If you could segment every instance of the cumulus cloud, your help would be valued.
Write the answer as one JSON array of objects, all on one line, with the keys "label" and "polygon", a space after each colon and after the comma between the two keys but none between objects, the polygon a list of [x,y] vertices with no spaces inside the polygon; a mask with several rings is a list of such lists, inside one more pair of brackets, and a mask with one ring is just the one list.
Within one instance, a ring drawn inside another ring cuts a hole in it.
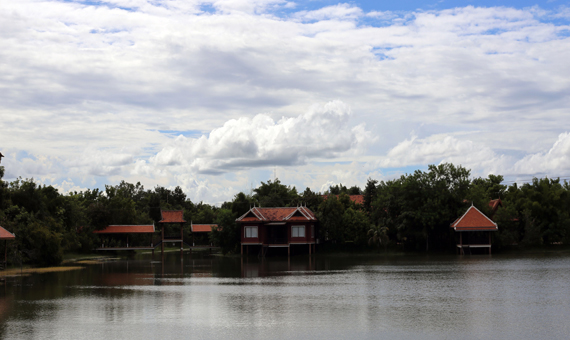
[{"label": "cumulus cloud", "polygon": [[559,135],[558,138],[551,148],[546,152],[542,152],[528,155],[514,164],[514,172],[520,174],[547,174],[557,176],[568,175],[570,168],[570,132],[566,132]]},{"label": "cumulus cloud", "polygon": [[121,174],[123,167],[134,162],[134,158],[131,152],[126,152],[126,150],[111,150],[99,149],[93,146],[91,146],[84,150],[81,156],[73,159],[69,159],[66,163],[72,173],[80,175],[103,176],[109,176]]},{"label": "cumulus cloud", "polygon": [[304,164],[311,160],[332,158],[346,153],[363,151],[367,144],[374,140],[371,133],[360,126],[350,127],[349,122],[351,111],[347,105],[339,101],[334,101],[326,104],[313,106],[307,112],[296,117],[284,117],[275,122],[268,114],[259,114],[251,118],[244,117],[227,121],[223,126],[212,130],[208,136],[203,136],[196,139],[179,136],[149,161],[155,166],[186,166],[196,173],[208,173],[213,174],[236,170],[277,165],[286,166]]},{"label": "cumulus cloud", "polygon": [[475,143],[470,140],[460,140],[453,136],[448,136],[436,135],[424,139],[420,139],[414,136],[400,143],[389,151],[386,158],[379,162],[381,167],[401,167],[439,163],[453,163],[474,170],[475,173],[482,173],[486,174],[491,173],[499,174],[507,169],[509,162],[513,160],[504,155],[499,155],[489,147]]},{"label": "cumulus cloud", "polygon": [[[331,162],[321,177],[297,173],[292,179],[318,189],[327,181],[349,183],[343,172],[361,178],[380,170],[369,164],[390,167],[445,161],[459,162],[487,172],[501,169],[518,172],[564,169],[563,144],[552,146],[552,137],[564,133],[570,105],[570,45],[567,7],[546,11],[539,8],[465,7],[435,11],[397,12],[364,11],[351,3],[295,12],[293,2],[277,0],[233,0],[157,1],[135,0],[78,1],[19,1],[0,1],[0,146],[14,154],[24,152],[34,157],[6,161],[7,176],[31,175],[68,180],[68,172],[81,179],[99,177],[102,181],[132,178],[151,186],[184,184],[207,199],[217,199],[228,187],[241,188],[262,176],[254,172],[265,167],[294,165],[309,174],[321,171],[316,162],[324,160]],[[292,112],[302,112],[313,103],[323,103],[333,98],[350,104],[353,113],[335,103],[292,118]],[[164,131],[191,131],[212,131],[202,138],[180,137],[174,141]],[[528,157],[505,156],[497,147]],[[412,129],[427,137],[406,139]],[[220,177],[238,171],[236,179]],[[365,158],[365,170],[357,170]],[[345,164],[360,164],[351,170]],[[223,178],[224,186],[215,186]]]}]

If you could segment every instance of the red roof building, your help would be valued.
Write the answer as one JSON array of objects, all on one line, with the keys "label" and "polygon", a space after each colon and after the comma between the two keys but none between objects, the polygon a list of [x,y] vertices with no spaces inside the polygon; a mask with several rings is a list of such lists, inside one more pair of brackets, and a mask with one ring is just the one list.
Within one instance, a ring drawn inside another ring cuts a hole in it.
[{"label": "red roof building", "polygon": [[211,232],[215,227],[217,230],[218,226],[217,224],[191,224],[191,229],[192,233],[206,233]]},{"label": "red roof building", "polygon": [[[132,250],[153,250],[154,248],[152,241],[152,235],[155,231],[155,225],[110,225],[101,230],[94,230],[93,233],[98,234],[101,242],[101,247],[95,249],[101,251],[112,251],[123,250],[127,251]],[[150,234],[149,239],[149,243],[145,245],[134,245],[129,242],[129,234]]]},{"label": "red roof building", "polygon": [[[364,195],[349,195],[349,199],[356,204],[364,205]],[[325,195],[322,197],[326,200],[328,196],[329,195]],[[338,197],[341,195],[335,195],[337,198],[338,200]]]},{"label": "red roof building", "polygon": [[5,257],[4,266],[7,262],[7,256],[8,250],[7,241],[15,239],[15,235],[10,232],[2,227],[0,227],[0,240],[5,240]]},{"label": "red roof building", "polygon": [[162,220],[158,222],[161,223],[186,223],[186,222],[183,218],[184,213],[183,210],[168,211],[162,210],[161,211]]},{"label": "red roof building", "polygon": [[11,240],[15,239],[15,235],[10,232],[2,227],[0,227],[0,240]]},{"label": "red roof building", "polygon": [[243,255],[244,245],[247,253],[250,248],[259,248],[263,255],[267,252],[268,248],[272,248],[287,247],[290,255],[291,245],[308,245],[309,255],[313,250],[316,243],[316,231],[317,219],[314,213],[306,207],[288,207],[268,208],[254,207],[235,221],[240,224],[241,236],[241,250]]},{"label": "red roof building", "polygon": [[[453,222],[450,226],[452,228],[457,232],[459,232],[459,242],[457,245],[460,254],[464,254],[467,249],[470,253],[472,248],[488,248],[489,255],[491,252],[491,236],[490,232],[499,230],[497,224],[472,205],[462,216]],[[463,241],[463,232],[471,232],[467,236],[466,244]],[[488,245],[486,239],[485,232],[488,234]],[[485,239],[485,243],[481,242]],[[468,241],[474,241],[472,243]]]}]

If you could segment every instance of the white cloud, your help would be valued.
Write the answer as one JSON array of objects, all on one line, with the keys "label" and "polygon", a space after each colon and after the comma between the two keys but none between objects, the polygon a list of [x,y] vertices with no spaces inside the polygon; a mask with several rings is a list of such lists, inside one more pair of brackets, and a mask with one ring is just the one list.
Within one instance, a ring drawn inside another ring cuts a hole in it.
[{"label": "white cloud", "polygon": [[425,139],[420,139],[413,137],[402,142],[389,151],[386,158],[380,161],[379,167],[404,167],[414,165],[420,165],[446,163],[452,163],[457,165],[461,165],[472,170],[474,174],[490,174],[488,173],[500,174],[507,169],[509,163],[513,160],[504,155],[499,155],[490,148],[486,146],[475,143],[470,140],[460,140],[453,136],[436,135]]},{"label": "white cloud", "polygon": [[300,11],[295,14],[295,17],[300,19],[309,21],[318,20],[332,20],[336,19],[341,20],[353,20],[358,18],[362,16],[363,14],[362,10],[358,7],[352,6],[345,3],[341,3],[333,6],[324,7],[316,10],[308,11]]},{"label": "white cloud", "polygon": [[528,155],[514,164],[514,172],[520,174],[545,174],[553,176],[567,176],[570,171],[570,132],[566,132],[559,135],[557,140],[547,152],[542,152]]},{"label": "white cloud", "polygon": [[155,166],[184,166],[196,173],[209,173],[213,174],[236,170],[275,165],[286,166],[304,164],[311,160],[332,158],[350,152],[360,152],[374,138],[362,126],[350,127],[349,120],[351,113],[349,107],[340,101],[333,101],[321,106],[315,105],[302,115],[290,118],[284,117],[277,121],[265,114],[259,114],[252,118],[244,117],[227,121],[223,126],[212,130],[208,136],[203,136],[197,139],[180,136],[162,149],[150,162]]},{"label": "white cloud", "polygon": [[[566,132],[570,103],[570,44],[567,8],[546,12],[537,7],[523,10],[503,7],[465,8],[412,13],[370,11],[366,13],[353,4],[341,4],[308,11],[290,11],[296,3],[277,0],[162,1],[110,0],[90,5],[86,2],[38,1],[0,1],[0,146],[14,158],[5,158],[7,176],[40,177],[52,183],[81,179],[85,183],[136,179],[151,187],[157,184],[173,186],[181,183],[204,199],[216,200],[228,193],[227,188],[242,190],[266,175],[256,172],[276,166],[286,168],[292,182],[318,190],[325,182],[356,184],[383,171],[375,165],[393,167],[453,160],[482,171],[553,171],[566,168],[564,156],[554,155],[564,142],[553,147],[552,138]],[[314,103],[326,103],[334,98],[351,107],[352,114],[339,103],[291,118]],[[163,131],[178,131],[185,136],[174,140]],[[194,139],[192,131],[210,131],[210,135]],[[419,137],[405,140],[411,131],[417,131]],[[20,152],[31,157],[14,159]]]}]

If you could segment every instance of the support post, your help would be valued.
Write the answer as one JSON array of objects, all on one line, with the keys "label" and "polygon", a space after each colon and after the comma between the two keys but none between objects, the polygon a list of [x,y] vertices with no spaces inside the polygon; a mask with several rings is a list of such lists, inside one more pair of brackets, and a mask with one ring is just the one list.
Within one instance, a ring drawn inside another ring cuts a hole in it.
[{"label": "support post", "polygon": [[489,232],[489,249],[488,247],[489,251],[489,255],[491,255],[491,233],[489,230],[488,234]]},{"label": "support post", "polygon": [[161,246],[161,255],[165,254],[164,253],[164,224],[162,224],[161,233],[161,241],[162,239]]},{"label": "support post", "polygon": [[460,232],[460,255],[464,255],[463,247],[462,244],[462,232]]}]

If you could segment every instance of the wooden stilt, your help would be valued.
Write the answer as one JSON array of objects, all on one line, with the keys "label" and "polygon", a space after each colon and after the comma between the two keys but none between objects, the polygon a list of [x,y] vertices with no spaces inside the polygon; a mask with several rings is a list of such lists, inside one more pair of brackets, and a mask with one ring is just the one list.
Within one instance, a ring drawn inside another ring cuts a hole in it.
[{"label": "wooden stilt", "polygon": [[161,230],[161,240],[162,238],[161,247],[161,255],[165,254],[164,253],[164,241],[165,243],[164,234],[164,225],[163,223]]}]

